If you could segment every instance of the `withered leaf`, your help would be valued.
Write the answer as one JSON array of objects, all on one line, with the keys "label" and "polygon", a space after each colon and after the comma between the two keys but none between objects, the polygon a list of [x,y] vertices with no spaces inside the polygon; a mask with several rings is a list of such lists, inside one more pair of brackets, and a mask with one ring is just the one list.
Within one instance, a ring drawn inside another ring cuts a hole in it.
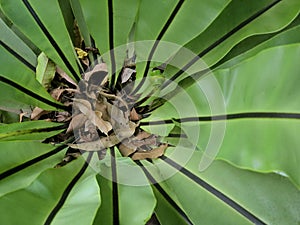
[{"label": "withered leaf", "polygon": [[55,167],[55,168],[59,168],[76,159],[79,157],[80,157],[81,154],[78,152],[79,153],[75,152],[77,153],[67,153],[65,157],[63,158],[62,162],[58,163]]},{"label": "withered leaf", "polygon": [[141,119],[142,117],[136,112],[135,108],[131,108],[133,109],[130,111],[130,120],[135,121],[137,121]]},{"label": "withered leaf", "polygon": [[136,72],[135,70],[128,68],[124,68],[121,76],[121,83],[124,83],[128,81],[132,75],[132,74]]},{"label": "withered leaf", "polygon": [[105,149],[113,146],[119,143],[120,142],[116,135],[109,135],[111,136],[104,137],[99,140],[95,141],[82,143],[78,144],[69,144],[69,146],[75,149],[78,149],[88,151],[97,151]]},{"label": "withered leaf", "polygon": [[74,116],[73,117],[66,132],[67,133],[71,132],[71,131],[79,128],[84,125],[87,119],[87,118],[84,114],[80,113],[81,114],[78,114]]},{"label": "withered leaf", "polygon": [[19,116],[19,122],[22,122],[23,121],[23,117],[29,114],[26,112],[22,112],[24,113],[20,113]]},{"label": "withered leaf", "polygon": [[122,155],[126,157],[133,153],[134,151],[135,153],[135,149],[133,148],[131,148],[124,144],[120,144],[119,149]]},{"label": "withered leaf", "polygon": [[165,151],[168,146],[167,144],[163,144],[156,148],[149,151],[139,151],[133,154],[132,159],[135,160],[152,159],[158,158],[159,157],[163,155]]},{"label": "withered leaf", "polygon": [[102,113],[102,117],[104,120],[109,121],[110,118],[107,111],[107,105],[102,102],[97,101],[95,105],[95,110],[100,112]]},{"label": "withered leaf", "polygon": [[133,135],[135,131],[135,129],[138,125],[131,121],[129,121],[129,119],[127,115],[121,110],[117,107],[113,105],[111,105],[108,109],[109,114],[112,120],[112,123],[113,129],[117,135],[118,135],[119,139],[124,140],[122,139],[127,138]]},{"label": "withered leaf", "polygon": [[31,120],[37,120],[43,115],[47,114],[49,112],[45,110],[37,107],[35,107],[31,114],[31,117],[30,115]]},{"label": "withered leaf", "polygon": [[95,124],[102,132],[106,134],[111,130],[112,130],[112,126],[111,123],[102,119],[102,112],[98,111],[95,111]]},{"label": "withered leaf", "polygon": [[71,117],[69,113],[67,112],[58,112],[58,113],[55,117],[56,121],[59,122],[64,122],[68,121]]},{"label": "withered leaf", "polygon": [[113,105],[110,105],[110,107],[108,107],[108,112],[111,118],[112,126],[114,131],[120,140],[131,137],[134,133],[136,128],[140,124],[137,124],[131,121],[129,121],[129,117],[125,111],[125,113],[117,107]]},{"label": "withered leaf", "polygon": [[83,130],[79,130],[80,139],[83,141],[89,141],[87,142],[98,140],[99,138],[99,137],[96,126],[89,120],[86,120],[84,127],[84,132],[81,131]]},{"label": "withered leaf", "polygon": [[50,93],[52,97],[56,100],[59,100],[61,95],[65,90],[66,89],[56,88],[54,89],[50,92]]},{"label": "withered leaf", "polygon": [[107,65],[104,63],[99,63],[101,64],[97,64],[91,71],[85,73],[84,75],[84,79],[87,81],[89,81],[92,75],[97,72],[105,72],[109,71],[107,69]]},{"label": "withered leaf", "polygon": [[77,83],[64,72],[61,68],[57,66],[56,69],[56,71],[59,75],[70,83],[77,87]]},{"label": "withered leaf", "polygon": [[89,66],[90,65],[89,60],[88,58],[84,58],[79,60],[81,60],[81,62],[82,62],[87,66]]},{"label": "withered leaf", "polygon": [[107,135],[108,132],[112,129],[112,125],[108,121],[104,121],[102,118],[102,114],[100,111],[96,111],[96,112],[93,110],[91,105],[89,101],[81,99],[74,99],[74,106],[80,110],[94,125],[98,127],[99,130]]},{"label": "withered leaf", "polygon": [[73,105],[74,107],[79,109],[82,113],[86,115],[90,113],[91,110],[92,112],[92,107],[90,102],[86,100],[82,99],[75,99],[77,98],[73,99]]},{"label": "withered leaf", "polygon": [[56,100],[59,100],[61,96],[64,93],[62,92],[75,93],[79,93],[79,90],[75,89],[67,88],[66,89],[60,88],[57,88],[53,89],[50,93],[52,97]]}]

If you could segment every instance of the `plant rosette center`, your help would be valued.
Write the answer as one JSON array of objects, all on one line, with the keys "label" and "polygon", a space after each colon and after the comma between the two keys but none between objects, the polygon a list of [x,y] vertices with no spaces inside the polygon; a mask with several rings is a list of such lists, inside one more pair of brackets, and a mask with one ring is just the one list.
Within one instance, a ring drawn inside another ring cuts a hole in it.
[{"label": "plant rosette center", "polygon": [[[203,107],[210,111],[209,115],[225,114],[225,108],[223,95],[217,80],[212,76],[208,76],[197,82],[197,71],[202,71],[199,75],[212,74],[207,65],[196,55],[189,50],[168,42],[160,42],[152,59],[148,58],[149,52],[156,41],[141,41],[118,47],[102,55],[101,58],[91,63],[91,55],[79,48],[75,49],[82,65],[86,70],[82,75],[79,83],[73,83],[66,88],[59,85],[53,92],[62,103],[73,108],[63,122],[69,122],[63,141],[73,137],[72,142],[68,142],[69,147],[65,157],[57,166],[62,166],[80,156],[87,157],[86,152],[96,152],[97,159],[89,163],[92,168],[108,179],[113,179],[111,175],[103,173],[103,165],[110,167],[113,162],[111,158],[116,160],[119,171],[119,183],[124,174],[124,182],[136,185],[146,185],[147,181],[128,181],[128,174],[130,174],[130,179],[139,176],[140,168],[133,161],[143,160],[144,166],[151,170],[159,168],[165,170],[165,166],[158,158],[170,155],[182,165],[186,165],[195,150],[202,151],[202,157],[199,162],[199,169],[204,170],[212,163],[222,142],[225,131],[225,122],[214,123],[210,125],[210,134],[203,142],[203,147],[198,146],[200,135],[199,117],[194,115],[201,115],[202,111],[194,96],[205,99]],[[184,73],[183,78],[187,78],[194,84],[189,88],[181,87],[176,73]],[[197,63],[190,67],[185,67],[185,62],[197,58]],[[72,80],[62,71],[58,71],[60,76],[66,78],[69,84]],[[178,172],[169,170],[166,177],[161,177],[162,181]],[[116,65],[112,65],[110,60],[112,54],[116,57]],[[168,57],[173,54],[181,49],[174,59]],[[119,58],[125,51],[127,55],[124,60]],[[129,50],[134,43],[135,49],[130,55]],[[164,63],[168,60],[168,66]],[[71,89],[73,85],[77,89]]]},{"label": "plant rosette center", "polygon": [[[83,80],[79,83],[80,90],[75,96],[73,100],[73,115],[67,132],[73,131],[76,138],[76,143],[68,145],[73,149],[77,149],[81,151],[98,151],[101,155],[100,159],[104,157],[108,148],[117,146],[121,154],[126,157],[129,156],[134,160],[149,159],[157,158],[163,154],[168,145],[167,143],[162,143],[159,136],[154,134],[149,133],[141,129],[139,125],[142,117],[137,111],[134,106],[135,98],[131,96],[127,93],[128,89],[124,88],[122,90],[115,93],[109,89],[108,75],[106,67],[106,64],[102,63],[95,66],[91,71],[86,73]],[[133,69],[131,74],[120,82],[129,86],[132,81],[132,77],[134,74]],[[127,71],[124,69],[123,74]]]}]

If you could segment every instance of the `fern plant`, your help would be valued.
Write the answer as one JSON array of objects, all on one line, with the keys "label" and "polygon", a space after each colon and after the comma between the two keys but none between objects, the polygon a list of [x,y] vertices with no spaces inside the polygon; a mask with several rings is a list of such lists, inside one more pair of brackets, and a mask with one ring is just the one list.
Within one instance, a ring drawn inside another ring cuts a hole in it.
[{"label": "fern plant", "polygon": [[27,0],[17,1],[1,0],[1,18],[0,123],[0,196],[1,224],[200,224],[300,224],[300,179],[299,166],[300,154],[298,132],[300,128],[299,84],[300,28],[300,2],[296,0],[201,0],[125,0],[89,0],[49,1]]}]

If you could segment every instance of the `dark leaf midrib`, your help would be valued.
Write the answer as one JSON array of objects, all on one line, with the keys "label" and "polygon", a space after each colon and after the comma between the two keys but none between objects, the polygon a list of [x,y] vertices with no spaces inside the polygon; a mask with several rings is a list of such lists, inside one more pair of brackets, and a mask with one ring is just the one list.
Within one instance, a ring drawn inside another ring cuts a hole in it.
[{"label": "dark leaf midrib", "polygon": [[63,206],[70,193],[79,180],[81,178],[88,167],[90,162],[93,155],[93,152],[89,152],[89,154],[84,164],[80,170],[72,180],[66,188],[62,194],[61,197],[56,205],[50,213],[47,218],[44,224],[45,225],[50,225],[58,212]]},{"label": "dark leaf midrib", "polygon": [[184,220],[189,225],[193,225],[192,221],[190,220],[186,214],[178,205],[169,195],[159,184],[146,168],[145,168],[141,162],[137,160],[138,161],[134,161],[143,171],[145,175],[149,181],[157,190],[165,199],[176,211]]},{"label": "dark leaf midrib", "polygon": [[114,146],[110,148],[111,160],[112,178],[112,202],[113,222],[114,225],[119,225],[119,201],[118,192],[117,173],[117,167],[116,162]]},{"label": "dark leaf midrib", "polygon": [[0,174],[0,180],[2,180],[23,170],[31,166],[56,154],[61,151],[67,147],[68,146],[64,144],[59,146],[58,147],[51,151],[36,157],[23,163],[4,172]]},{"label": "dark leaf midrib", "polygon": [[7,45],[1,40],[0,41],[0,45],[1,45],[11,54],[27,67],[35,73],[36,71],[36,67],[29,62],[18,53],[11,48]]},{"label": "dark leaf midrib", "polygon": [[[143,75],[144,78],[147,77],[150,68],[150,64],[154,54],[158,46],[159,42],[162,38],[174,20],[177,14],[182,6],[184,2],[184,0],[180,0],[177,4],[169,17],[163,27],[159,33],[153,46],[152,47],[148,57],[145,69]],[[144,84],[145,80],[146,79],[142,79],[138,85],[135,89],[131,94],[131,95],[135,95],[140,89]]]},{"label": "dark leaf midrib", "polygon": [[18,91],[22,92],[27,95],[39,101],[49,105],[50,106],[67,111],[69,110],[69,107],[65,106],[55,102],[50,101],[50,100],[43,97],[37,94],[21,85],[1,75],[0,76],[0,82],[2,82],[14,88],[20,90]]},{"label": "dark leaf midrib", "polygon": [[[0,140],[4,138],[15,136],[25,135],[27,134],[44,133],[66,129],[68,126],[67,124],[63,124],[61,125],[52,127],[42,128],[36,128],[24,130],[17,130],[5,133],[8,135],[4,137],[0,137]],[[14,135],[9,135],[12,134]]]},{"label": "dark leaf midrib", "polygon": [[24,4],[40,28],[46,36],[51,44],[57,52],[63,61],[66,66],[72,74],[74,78],[78,81],[81,79],[68,60],[64,53],[55,40],[40,19],[37,14],[28,1],[29,0],[22,0]]},{"label": "dark leaf midrib", "polygon": [[247,219],[257,225],[267,225],[262,220],[257,217],[245,208],[243,207],[232,199],[227,196],[223,193],[194,174],[171,159],[166,156],[161,156],[160,159],[177,170],[185,176],[210,193],[222,201]]},{"label": "dark leaf midrib", "polygon": [[243,21],[227,33],[221,37],[201,52],[191,60],[184,66],[181,69],[162,85],[161,90],[163,90],[186,71],[196,62],[207,54],[214,49],[219,45],[225,41],[230,37],[247,25],[272,8],[280,2],[283,0],[276,0],[260,10],[254,14],[250,17]]},{"label": "dark leaf midrib", "polygon": [[175,122],[181,123],[190,122],[198,122],[219,121],[228,120],[249,119],[300,119],[300,113],[296,113],[276,112],[243,112],[245,113],[228,114],[211,116],[195,117],[175,118],[173,119],[161,120],[145,122],[140,122],[141,127],[142,126],[151,125],[155,125],[172,124]]}]

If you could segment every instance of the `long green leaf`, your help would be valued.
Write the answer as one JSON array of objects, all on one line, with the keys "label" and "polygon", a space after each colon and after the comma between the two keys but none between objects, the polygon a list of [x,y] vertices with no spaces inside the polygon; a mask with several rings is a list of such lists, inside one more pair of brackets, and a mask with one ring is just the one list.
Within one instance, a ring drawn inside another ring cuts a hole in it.
[{"label": "long green leaf", "polygon": [[[278,31],[286,26],[293,21],[298,14],[300,9],[299,1],[293,0],[291,1],[270,1],[258,2],[254,1],[248,2],[249,8],[241,10],[242,6],[239,4],[245,4],[244,2],[238,1],[233,1],[214,22],[209,28],[209,29],[189,43],[185,47],[195,52],[208,66],[212,66],[225,56],[234,46],[246,38],[253,35],[270,33]],[[167,68],[166,72],[167,77],[173,78],[175,74],[180,73],[181,75],[179,80],[187,76],[187,74],[181,74],[181,72],[172,67]],[[184,69],[187,71],[203,70],[203,68],[196,68],[200,66],[192,64]],[[224,22],[229,15],[235,15],[225,27]],[[179,54],[173,60],[177,60],[182,56]],[[184,62],[187,66],[188,62]]]},{"label": "long green leaf", "polygon": [[[176,175],[165,181],[170,186],[174,187],[174,190],[180,202],[196,224],[201,223],[209,224],[216,223],[219,219],[221,224],[227,223],[230,224],[245,224],[242,220],[238,222],[239,216],[236,216],[234,212],[230,210],[229,206],[220,202],[215,204],[218,200],[209,193],[206,188],[202,188],[203,181],[200,186],[200,180],[204,181],[221,192],[267,224],[296,224],[299,219],[298,207],[300,203],[299,199],[300,194],[299,190],[292,185],[288,179],[277,174],[262,174],[236,168],[225,162],[219,161],[214,162],[205,172],[199,172],[199,160],[201,156],[200,152],[195,152],[189,163],[185,165],[185,173],[177,172]],[[166,171],[170,171],[170,166],[165,167],[161,165],[161,172]],[[184,154],[185,149],[182,149],[181,155]],[[187,191],[189,195],[181,195]],[[189,204],[194,201],[196,204]],[[191,176],[191,172],[195,176]]]},{"label": "long green leaf", "polygon": [[12,1],[1,0],[1,7],[4,12],[19,29],[50,58],[57,64],[66,71],[69,75],[75,79],[79,80],[79,73],[76,61],[76,57],[71,40],[65,25],[63,16],[58,2],[42,2],[34,0],[28,1],[26,0],[13,3]]},{"label": "long green leaf", "polygon": [[[156,201],[150,185],[141,170],[137,169],[135,164],[128,159],[117,158],[117,171],[118,191],[117,195],[113,195],[113,190],[111,178],[111,165],[109,161],[106,164],[102,163],[100,175],[101,174],[105,175],[105,177],[99,176],[97,177],[103,199],[97,215],[94,224],[104,223],[109,225],[118,220],[120,224],[145,224],[150,218],[155,207]],[[118,206],[115,205],[113,198],[116,198],[118,202]],[[132,167],[135,166],[133,170],[127,169]],[[130,171],[133,172],[130,176]],[[119,213],[116,216],[115,213]]]},{"label": "long green leaf", "polygon": [[101,199],[100,192],[97,181],[95,176],[95,172],[92,168],[88,168],[84,175],[80,178],[73,188],[65,202],[55,217],[51,224],[58,224],[56,225],[65,224],[92,224],[93,221],[98,208],[100,205]]},{"label": "long green leaf", "polygon": [[[8,212],[5,215],[1,216],[0,220],[2,224],[17,224],[24,223],[24,221],[29,221],[33,224],[44,224],[51,213],[62,197],[63,193],[70,195],[66,203],[66,207],[73,203],[74,204],[79,197],[80,201],[75,204],[86,204],[91,209],[95,209],[99,203],[99,194],[93,186],[96,187],[96,183],[93,179],[79,179],[72,187],[73,193],[70,193],[67,187],[71,184],[73,180],[79,172],[84,162],[82,159],[79,159],[69,165],[61,168],[49,169],[44,172],[29,186],[27,188],[10,193],[2,197],[0,206],[2,211]],[[83,185],[86,187],[85,182],[88,181],[91,186],[88,187],[95,197],[93,200],[84,198],[84,191],[78,191],[78,187]],[[70,215],[70,220],[68,217],[63,219],[57,214],[58,218],[55,217],[53,222],[61,224],[60,221],[71,221],[74,222],[74,218]],[[89,214],[85,214],[85,216],[80,220],[85,222],[83,223],[88,223],[93,215],[87,216]],[[73,212],[67,209],[63,209],[63,211],[68,211],[68,213]],[[77,198],[72,195],[77,192],[78,194]],[[15,211],[19,211],[18,216],[15,216]],[[35,216],[32,216],[32,212],[35,212]],[[74,186],[78,185],[77,188]],[[79,177],[84,178],[84,176]]]},{"label": "long green leaf", "polygon": [[10,142],[0,142],[1,165],[0,170],[0,195],[3,195],[25,187],[35,180],[37,176],[45,170],[49,168],[53,167],[62,160],[65,153],[64,147],[57,147],[32,141],[12,141]]},{"label": "long green leaf", "polygon": [[42,140],[55,135],[62,132],[64,130],[64,126],[62,124],[43,121],[27,121],[29,122],[16,123],[4,125],[0,127],[0,141],[15,140]]},{"label": "long green leaf", "polygon": [[37,63],[37,58],[33,51],[13,32],[4,22],[1,18],[0,23],[0,29],[1,31],[0,36],[1,42],[3,42],[8,46],[15,51],[22,57],[33,67],[35,67]]},{"label": "long green leaf", "polygon": [[[63,105],[55,101],[45,89],[39,83],[35,78],[35,75],[33,71],[21,62],[1,46],[0,51],[0,59],[3,64],[8,66],[1,67],[0,84],[4,89],[9,90],[15,89],[17,94],[6,95],[7,99],[6,102],[13,101],[22,102],[21,99],[23,98],[18,99],[16,95],[21,92],[17,91],[25,92],[23,94],[28,102],[28,100],[32,102],[32,105],[38,106],[44,109],[49,110],[53,110],[57,108],[64,108]],[[5,101],[5,97],[2,97],[1,100]],[[5,104],[1,102],[1,105],[5,105]],[[13,104],[9,104],[12,108]],[[16,104],[14,107],[19,107]]]}]

